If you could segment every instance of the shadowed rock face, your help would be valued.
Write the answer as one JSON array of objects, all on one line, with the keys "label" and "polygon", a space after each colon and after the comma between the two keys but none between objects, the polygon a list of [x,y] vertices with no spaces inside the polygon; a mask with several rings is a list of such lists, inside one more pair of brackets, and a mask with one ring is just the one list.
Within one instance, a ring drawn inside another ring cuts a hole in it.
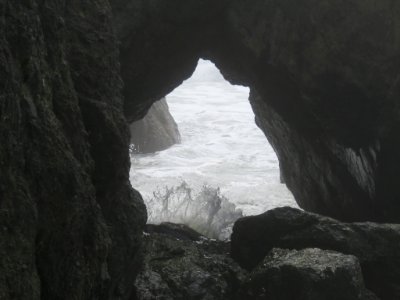
[{"label": "shadowed rock face", "polygon": [[138,269],[137,254],[146,215],[141,196],[131,188],[129,181],[129,132],[123,114],[122,82],[120,77],[117,41],[112,30],[110,6],[103,0],[75,1],[8,1],[0,0],[0,244],[0,299],[125,299],[131,294],[132,282]]},{"label": "shadowed rock face", "polygon": [[151,153],[167,149],[168,148],[175,144],[180,143],[181,137],[176,123],[169,110],[169,108],[165,98],[164,98],[154,103],[143,119],[136,121],[129,125],[131,136],[131,143],[133,146],[133,151],[136,153]]},{"label": "shadowed rock face", "polygon": [[302,208],[346,220],[400,221],[400,193],[397,187],[400,161],[399,112],[398,101],[400,94],[399,68],[400,64],[400,34],[399,27],[400,3],[384,0],[377,3],[354,0],[344,2],[305,0],[256,0],[250,4],[245,0],[222,1],[169,1],[167,6],[163,1],[127,1],[112,1],[118,35],[121,40],[121,58],[122,76],[125,83],[125,113],[129,120],[140,119],[153,102],[168,93],[192,73],[199,57],[212,59],[231,83],[247,85],[252,89],[250,99],[259,126],[264,132],[276,151],[280,161],[283,178]]}]

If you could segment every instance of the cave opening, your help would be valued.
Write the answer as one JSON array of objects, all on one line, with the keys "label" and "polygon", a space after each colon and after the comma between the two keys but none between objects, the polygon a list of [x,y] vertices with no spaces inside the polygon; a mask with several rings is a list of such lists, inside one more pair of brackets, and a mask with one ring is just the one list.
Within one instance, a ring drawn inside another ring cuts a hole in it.
[{"label": "cave opening", "polygon": [[229,236],[230,227],[237,218],[243,215],[255,215],[280,206],[297,206],[292,194],[280,180],[279,160],[263,132],[255,125],[255,117],[249,101],[249,88],[230,84],[211,61],[200,59],[193,75],[163,99],[154,104],[144,119],[130,125],[132,146],[130,179],[133,187],[141,192],[147,206],[149,217],[148,223],[158,223],[166,221],[187,224],[201,232],[217,238],[224,238]]}]

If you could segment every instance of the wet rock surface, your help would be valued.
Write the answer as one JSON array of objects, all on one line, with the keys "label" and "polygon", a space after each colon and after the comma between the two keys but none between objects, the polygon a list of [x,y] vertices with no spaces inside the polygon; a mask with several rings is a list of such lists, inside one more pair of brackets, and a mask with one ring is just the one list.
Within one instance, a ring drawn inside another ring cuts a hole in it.
[{"label": "wet rock surface", "polygon": [[136,296],[138,300],[169,299],[215,299],[250,300],[254,299],[283,300],[378,300],[379,298],[365,288],[363,277],[358,259],[354,256],[328,250],[314,249],[294,250],[272,249],[251,272],[241,268],[229,255],[229,242],[224,242],[208,239],[200,234],[195,235],[193,230],[184,225],[168,223],[163,223],[159,225],[147,225],[146,229],[145,244],[144,267],[135,281]]},{"label": "wet rock surface", "polygon": [[152,105],[144,118],[129,125],[131,136],[131,143],[133,146],[133,153],[151,153],[164,150],[181,141],[181,137],[177,125],[170,112],[165,97]]},{"label": "wet rock surface", "polygon": [[167,300],[214,299],[233,299],[236,295],[245,272],[229,257],[229,243],[207,239],[201,236],[193,236],[193,230],[183,225],[177,225],[169,223],[164,223],[157,229],[158,225],[151,225],[145,237],[145,255],[144,268],[138,277],[135,283],[137,294],[137,299],[144,300],[163,299]]},{"label": "wet rock surface", "polygon": [[335,300],[339,299],[344,300],[377,300],[378,298],[365,288],[360,266],[357,258],[350,255],[346,255],[336,252],[317,249],[306,249],[298,251],[294,250],[273,249],[255,269],[251,273],[246,279],[242,285],[240,299],[263,299],[286,300],[290,299],[303,300]]},{"label": "wet rock surface", "polygon": [[231,253],[233,258],[242,266],[248,269],[255,268],[274,247],[290,249],[318,248],[326,250],[332,250],[357,257],[360,263],[366,287],[382,299],[394,300],[400,298],[400,225],[393,224],[359,223],[343,223],[333,219],[291,208],[278,208],[257,216],[246,217],[238,220],[234,225],[231,244]]}]

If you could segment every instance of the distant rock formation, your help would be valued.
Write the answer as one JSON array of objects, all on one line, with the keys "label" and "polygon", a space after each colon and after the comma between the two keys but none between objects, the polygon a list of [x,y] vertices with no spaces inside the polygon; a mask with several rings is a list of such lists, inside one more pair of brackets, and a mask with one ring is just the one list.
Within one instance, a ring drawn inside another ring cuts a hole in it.
[{"label": "distant rock formation", "polygon": [[180,143],[181,139],[177,124],[170,113],[168,105],[165,98],[162,99],[154,103],[145,117],[141,120],[135,122],[130,125],[131,138],[131,142],[134,146],[133,148],[135,153],[150,153],[167,149],[168,148],[175,144]]}]

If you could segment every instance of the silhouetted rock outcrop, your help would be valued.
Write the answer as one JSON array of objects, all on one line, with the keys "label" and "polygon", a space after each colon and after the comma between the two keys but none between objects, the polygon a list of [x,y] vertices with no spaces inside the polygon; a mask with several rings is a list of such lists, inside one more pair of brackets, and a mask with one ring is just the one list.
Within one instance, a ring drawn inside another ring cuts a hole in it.
[{"label": "silhouetted rock outcrop", "polygon": [[166,99],[164,98],[156,102],[155,102],[142,120],[136,121],[129,126],[131,135],[131,142],[134,146],[133,151],[137,153],[150,153],[167,149],[168,148],[175,144],[180,143],[181,139],[177,124],[170,113]]},{"label": "silhouetted rock outcrop", "polygon": [[168,222],[163,222],[158,225],[151,224],[147,224],[145,229],[147,233],[153,234],[163,234],[168,236],[174,238],[181,240],[199,241],[205,238],[199,233],[191,228],[183,224],[179,224]]},{"label": "silhouetted rock outcrop", "polygon": [[238,220],[234,225],[231,246],[231,253],[233,258],[242,266],[248,269],[256,267],[273,248],[299,249],[314,248],[337,251],[346,254],[354,255],[359,259],[366,286],[382,299],[393,300],[400,298],[400,225],[394,224],[359,223],[342,223],[333,219],[291,208],[278,208],[257,216],[246,217]]}]

